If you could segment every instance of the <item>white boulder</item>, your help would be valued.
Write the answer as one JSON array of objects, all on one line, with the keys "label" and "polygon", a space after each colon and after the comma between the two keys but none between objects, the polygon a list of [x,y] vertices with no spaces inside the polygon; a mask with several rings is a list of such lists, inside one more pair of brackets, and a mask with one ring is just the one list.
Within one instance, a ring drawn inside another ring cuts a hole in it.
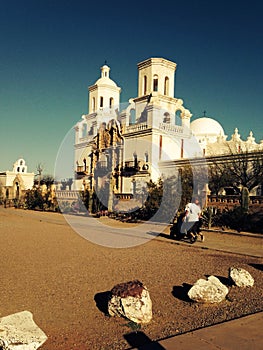
[{"label": "white boulder", "polygon": [[47,337],[43,331],[37,326],[33,320],[33,316],[31,312],[27,311],[24,311],[0,318],[0,350],[35,350],[39,348],[47,339]]},{"label": "white boulder", "polygon": [[152,302],[150,298],[149,292],[145,286],[138,280],[135,280],[115,285],[111,291],[111,298],[108,303],[108,311],[110,316],[122,316],[136,323],[141,324],[145,324],[150,322],[152,318]]},{"label": "white boulder", "polygon": [[204,303],[218,303],[224,300],[226,296],[228,293],[228,288],[223,284],[220,281],[217,277],[213,276],[208,276],[208,280],[202,279],[197,280],[197,281],[191,288],[188,292],[188,294],[189,298],[197,302]]},{"label": "white boulder", "polygon": [[236,286],[241,287],[252,287],[254,284],[254,280],[250,273],[244,269],[242,268],[230,267],[229,270],[229,278],[233,281]]}]

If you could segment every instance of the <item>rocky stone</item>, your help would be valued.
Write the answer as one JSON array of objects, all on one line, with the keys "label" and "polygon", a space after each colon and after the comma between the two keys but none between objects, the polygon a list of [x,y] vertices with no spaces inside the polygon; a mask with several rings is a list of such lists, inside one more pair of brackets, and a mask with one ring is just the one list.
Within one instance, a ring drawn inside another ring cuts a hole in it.
[{"label": "rocky stone", "polygon": [[135,280],[115,285],[111,291],[111,297],[108,303],[108,310],[110,316],[115,316],[124,317],[136,323],[141,324],[145,324],[150,322],[152,318],[152,302],[150,298],[149,292],[142,282]]},{"label": "rocky stone", "polygon": [[33,320],[33,316],[31,312],[27,311],[24,311],[0,318],[0,350],[35,350],[39,348],[47,339],[47,337],[43,331],[37,326]]},{"label": "rocky stone", "polygon": [[241,287],[252,287],[254,284],[254,280],[250,273],[244,269],[242,268],[230,267],[229,270],[229,277],[233,282],[236,286]]},{"label": "rocky stone", "polygon": [[188,295],[191,300],[202,303],[218,303],[224,300],[226,296],[228,293],[228,288],[223,284],[220,281],[217,277],[213,276],[208,276],[208,280],[202,279],[197,280],[197,281],[191,288],[188,292]]}]

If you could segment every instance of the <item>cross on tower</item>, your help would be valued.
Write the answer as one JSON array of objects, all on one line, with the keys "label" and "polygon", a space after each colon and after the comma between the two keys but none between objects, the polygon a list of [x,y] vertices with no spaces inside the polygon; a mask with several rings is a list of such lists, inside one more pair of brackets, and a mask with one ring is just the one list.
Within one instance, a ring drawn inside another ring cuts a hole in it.
[{"label": "cross on tower", "polygon": [[204,114],[203,117],[206,117],[206,111],[204,109],[204,113],[203,111]]}]

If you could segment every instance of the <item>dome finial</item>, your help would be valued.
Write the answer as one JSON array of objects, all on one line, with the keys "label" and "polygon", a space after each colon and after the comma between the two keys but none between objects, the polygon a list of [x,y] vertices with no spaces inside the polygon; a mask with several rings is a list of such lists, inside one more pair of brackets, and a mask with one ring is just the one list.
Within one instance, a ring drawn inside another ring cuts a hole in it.
[{"label": "dome finial", "polygon": [[206,117],[206,111],[204,109],[203,113],[203,117]]}]

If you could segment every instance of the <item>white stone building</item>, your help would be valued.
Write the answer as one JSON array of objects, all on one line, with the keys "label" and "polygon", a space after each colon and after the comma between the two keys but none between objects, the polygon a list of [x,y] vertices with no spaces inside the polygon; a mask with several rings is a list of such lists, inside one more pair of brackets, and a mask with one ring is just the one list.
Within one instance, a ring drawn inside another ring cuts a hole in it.
[{"label": "white stone building", "polygon": [[193,121],[190,125],[191,130],[202,150],[202,153],[207,156],[213,156],[231,153],[263,151],[263,140],[260,141],[260,143],[256,143],[255,139],[251,130],[248,135],[246,139],[247,140],[243,140],[236,127],[231,137],[228,141],[223,128],[219,122],[211,118],[204,116]]},{"label": "white stone building", "polygon": [[35,174],[32,172],[28,172],[26,163],[24,159],[20,158],[13,165],[13,171],[8,171],[0,172],[0,183],[1,197],[5,199],[19,199],[23,194],[27,190],[32,188],[34,184],[34,178]]},{"label": "white stone building", "polygon": [[121,88],[110,78],[110,69],[107,65],[101,66],[101,77],[89,89],[89,113],[82,116],[82,120],[75,125],[75,189],[81,189],[86,188],[92,191],[109,185],[116,197],[139,193],[147,181],[151,179],[155,181],[164,173],[171,175],[174,169],[168,165],[180,160],[227,153],[230,148],[238,151],[247,147],[251,150],[263,150],[263,140],[260,144],[256,143],[251,131],[246,141],[242,141],[237,128],[229,142],[223,128],[216,120],[204,116],[191,122],[192,113],[184,107],[182,99],[174,97],[174,78],[177,64],[163,58],[150,58],[138,64],[138,96],[129,100],[129,104],[123,108],[120,99]]}]

